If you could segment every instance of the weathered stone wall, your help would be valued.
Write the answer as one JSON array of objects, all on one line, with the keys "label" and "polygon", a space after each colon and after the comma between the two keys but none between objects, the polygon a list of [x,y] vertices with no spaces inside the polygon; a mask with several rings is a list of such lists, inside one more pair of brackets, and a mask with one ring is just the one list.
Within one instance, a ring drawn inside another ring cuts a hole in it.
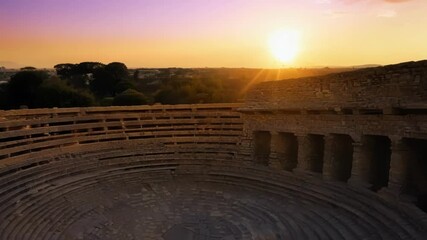
[{"label": "weathered stone wall", "polygon": [[402,108],[416,109],[419,108],[427,108],[427,61],[400,63],[399,64],[335,74],[324,76],[295,79],[261,83],[257,85],[248,93],[245,106],[244,108],[266,110],[297,109],[320,110],[349,109],[379,109]]},{"label": "weathered stone wall", "polygon": [[[258,153],[254,145],[257,141],[258,132],[270,133],[270,155],[267,161],[269,166],[299,173],[319,175],[325,180],[341,181],[370,188],[387,196],[392,195],[401,200],[405,194],[414,193],[426,210],[427,178],[425,174],[420,174],[418,170],[427,172],[424,162],[426,155],[424,150],[427,146],[427,61],[419,61],[330,75],[289,80],[265,82],[254,87],[247,96],[246,102],[240,110],[243,114],[244,124],[242,143],[241,158],[250,162]],[[287,139],[283,138],[283,134],[290,136],[298,145],[297,165],[287,160],[293,156],[283,154]],[[295,167],[289,169],[289,164]]]}]

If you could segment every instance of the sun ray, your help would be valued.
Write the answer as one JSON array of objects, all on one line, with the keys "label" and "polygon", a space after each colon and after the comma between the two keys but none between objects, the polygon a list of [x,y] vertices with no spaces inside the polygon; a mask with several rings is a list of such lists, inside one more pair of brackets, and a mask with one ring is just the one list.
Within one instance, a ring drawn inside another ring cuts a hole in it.
[{"label": "sun ray", "polygon": [[256,80],[258,80],[260,76],[264,73],[265,69],[261,69],[246,85],[244,88],[243,87],[239,94],[240,96],[246,93],[249,88],[253,85],[259,81]]},{"label": "sun ray", "polygon": [[275,80],[278,81],[276,80],[280,80],[281,70],[283,69],[279,68],[275,71],[277,71],[276,74],[277,72]]}]

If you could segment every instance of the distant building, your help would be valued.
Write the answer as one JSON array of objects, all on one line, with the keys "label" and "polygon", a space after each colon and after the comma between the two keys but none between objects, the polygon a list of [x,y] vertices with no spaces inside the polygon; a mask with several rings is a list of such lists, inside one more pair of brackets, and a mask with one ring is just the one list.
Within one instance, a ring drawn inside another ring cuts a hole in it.
[{"label": "distant building", "polygon": [[135,71],[137,72],[136,77],[138,79],[144,79],[157,76],[160,72],[159,70],[155,69],[139,69]]},{"label": "distant building", "polygon": [[12,76],[20,70],[12,69],[8,69],[4,67],[0,67],[0,82],[3,82],[0,84],[4,84],[4,82],[6,83],[10,80],[11,76]]}]

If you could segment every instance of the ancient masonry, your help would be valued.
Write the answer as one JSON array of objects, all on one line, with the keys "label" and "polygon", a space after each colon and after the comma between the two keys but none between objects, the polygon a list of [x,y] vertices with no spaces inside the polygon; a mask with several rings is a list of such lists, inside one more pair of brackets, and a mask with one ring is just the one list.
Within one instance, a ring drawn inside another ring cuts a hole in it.
[{"label": "ancient masonry", "polygon": [[67,240],[82,239],[229,240],[274,239],[427,239],[427,61],[420,61],[318,77],[262,83],[251,89],[244,104],[156,105],[152,106],[17,110],[0,112],[0,240],[61,239]]}]

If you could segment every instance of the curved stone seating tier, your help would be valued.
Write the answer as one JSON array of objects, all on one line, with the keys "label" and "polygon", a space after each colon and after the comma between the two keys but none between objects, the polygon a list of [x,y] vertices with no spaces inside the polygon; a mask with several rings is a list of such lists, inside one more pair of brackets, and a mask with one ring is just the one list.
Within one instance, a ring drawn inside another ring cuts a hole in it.
[{"label": "curved stone seating tier", "polygon": [[[140,150],[120,149],[111,151],[81,153],[72,157],[60,156],[61,160],[37,167],[40,179],[19,178],[22,185],[19,189],[28,188],[11,198],[2,201],[1,218],[6,219],[0,225],[1,235],[11,239],[46,239],[51,233],[52,239],[66,239],[71,236],[77,239],[80,233],[91,239],[97,239],[90,234],[98,235],[99,239],[108,239],[111,230],[107,225],[96,234],[91,232],[84,232],[81,227],[88,227],[78,221],[110,221],[109,216],[99,216],[99,206],[116,200],[114,196],[106,197],[99,192],[99,188],[121,196],[116,191],[121,188],[123,196],[129,195],[132,200],[126,201],[128,211],[146,211],[147,206],[157,205],[161,198],[146,203],[143,198],[148,196],[141,186],[151,189],[155,186],[170,191],[180,189],[184,191],[212,191],[212,194],[224,194],[228,201],[216,207],[229,207],[230,201],[254,200],[250,206],[232,205],[237,223],[243,220],[250,225],[238,230],[232,237],[243,239],[268,239],[274,236],[278,238],[313,239],[329,237],[335,239],[412,239],[422,239],[423,230],[418,229],[417,221],[395,206],[388,204],[371,192],[348,188],[345,184],[323,183],[316,180],[303,178],[285,172],[280,173],[250,165],[238,164],[229,158],[218,162],[203,156],[189,158],[182,154],[177,157],[172,154],[161,154],[133,157],[128,156],[141,154]],[[198,202],[205,207],[205,214],[212,214],[209,203],[215,206],[219,200],[196,195],[187,195],[188,201],[199,201],[200,198],[209,202]],[[174,196],[176,202],[169,202],[156,207],[162,213],[171,209],[171,205],[186,202],[184,196]],[[129,230],[132,236],[156,239],[162,231],[138,233]],[[270,229],[268,234],[255,227],[259,223],[265,224],[265,229],[280,223],[280,228]],[[67,163],[70,168],[74,165],[76,170],[61,171],[62,162]],[[230,199],[232,194],[245,188],[245,195]],[[109,161],[106,169],[99,166],[99,161]],[[155,224],[147,220],[140,223],[145,227]],[[31,230],[39,233],[30,233],[26,238],[22,234]],[[162,160],[157,161],[151,156],[160,156]],[[104,160],[106,155],[115,156],[111,159]],[[75,233],[66,233],[68,229],[74,229]],[[54,172],[53,176],[49,176],[46,172]],[[196,223],[200,216],[194,215]],[[218,209],[218,213],[229,215]],[[154,220],[154,215],[146,218]],[[13,194],[9,192],[1,196]],[[226,226],[231,229],[236,226]],[[64,232],[58,231],[62,227]],[[191,202],[188,208],[195,203]],[[30,171],[31,168],[22,171]]]},{"label": "curved stone seating tier", "polygon": [[244,124],[236,104],[214,104],[210,105],[156,106],[147,107],[25,110],[0,112],[0,152],[3,157],[0,161],[0,239],[17,240],[48,239],[155,239],[173,240],[214,239],[232,240],[267,239],[425,239],[427,232],[427,215],[411,204],[403,202],[390,201],[367,189],[350,186],[343,182],[322,180],[321,176],[298,174],[261,165],[247,160],[251,154],[245,152]]},{"label": "curved stone seating tier", "polygon": [[80,144],[118,140],[161,138],[165,138],[173,143],[175,138],[185,138],[209,136],[210,137],[241,136],[242,124],[239,112],[230,110],[236,109],[237,104],[225,105],[212,104],[210,105],[193,105],[117,108],[94,108],[62,110],[64,109],[42,110],[12,111],[0,112],[0,151],[0,160],[27,154],[33,152]]},{"label": "curved stone seating tier", "polygon": [[[232,236],[236,239],[269,239],[273,238],[312,239],[332,238],[337,239],[422,239],[423,234],[404,212],[395,211],[392,205],[384,207],[384,203],[372,194],[359,193],[359,197],[354,199],[354,193],[343,186],[329,186],[307,181],[301,184],[301,179],[281,177],[283,183],[276,183],[274,187],[266,180],[273,172],[246,169],[232,168],[228,164],[216,169],[207,167],[208,176],[178,173],[172,175],[171,170],[178,167],[132,171],[122,171],[116,174],[85,174],[69,179],[65,177],[53,187],[34,192],[32,198],[26,198],[10,208],[15,208],[14,213],[1,224],[2,235],[10,239],[47,239],[77,239],[81,235],[89,239],[133,239],[131,237],[157,239],[170,228],[162,228],[164,223],[169,221],[171,229],[176,222],[191,227],[196,234],[201,232],[200,222],[204,220],[208,231],[214,231],[218,220],[231,232],[218,236]],[[138,217],[140,226],[134,226],[118,236],[113,234],[115,227],[110,224],[128,225],[126,219],[132,212],[139,212]],[[103,227],[88,226],[87,224],[99,224],[101,220]],[[137,232],[139,228],[148,229],[152,231]],[[253,173],[249,179],[244,173]],[[111,219],[111,213],[118,219]],[[92,233],[99,237],[89,237]],[[26,238],[23,233],[29,234]]]}]

